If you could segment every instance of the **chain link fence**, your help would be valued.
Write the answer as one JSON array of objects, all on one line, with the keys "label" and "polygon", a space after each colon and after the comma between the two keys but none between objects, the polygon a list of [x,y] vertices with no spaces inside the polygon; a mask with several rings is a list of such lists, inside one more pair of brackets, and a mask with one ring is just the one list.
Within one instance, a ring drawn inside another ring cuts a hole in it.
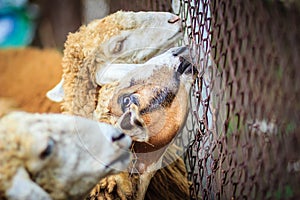
[{"label": "chain link fence", "polygon": [[185,37],[191,49],[196,49],[197,55],[195,64],[200,72],[191,96],[192,111],[186,129],[189,142],[183,144],[186,148],[185,160],[188,172],[188,178],[193,184],[190,191],[192,199],[294,199],[300,196],[300,137],[299,133],[300,105],[299,97],[300,79],[299,67],[300,59],[300,32],[299,28],[300,14],[297,4],[292,2],[236,0],[231,1],[215,0],[201,0],[197,1],[181,0],[180,5],[180,16],[184,21]]}]

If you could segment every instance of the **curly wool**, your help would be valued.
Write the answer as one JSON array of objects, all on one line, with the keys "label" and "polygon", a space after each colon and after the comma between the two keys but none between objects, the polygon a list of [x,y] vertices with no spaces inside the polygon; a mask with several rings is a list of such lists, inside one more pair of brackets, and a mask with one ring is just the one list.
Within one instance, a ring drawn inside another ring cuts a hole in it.
[{"label": "curly wool", "polygon": [[[20,166],[22,166],[25,158],[24,151],[20,148],[22,148],[22,141],[25,139],[21,137],[23,136],[16,133],[18,133],[16,130],[18,125],[14,125],[13,122],[3,118],[3,119],[0,120],[0,161],[1,159],[0,166],[0,199],[4,198],[5,191],[11,186],[13,177]],[[6,125],[5,129],[1,124],[1,123],[10,124],[9,129]]]},{"label": "curly wool", "polygon": [[97,69],[94,64],[102,61],[96,58],[100,56],[102,52],[98,50],[99,45],[115,35],[119,34],[124,27],[120,24],[119,16],[122,12],[118,12],[109,16],[102,20],[95,20],[87,26],[83,26],[75,33],[69,34],[65,45],[64,56],[62,61],[63,77],[65,80],[64,88],[65,92],[64,101],[62,105],[63,111],[68,113],[91,118],[95,107],[95,95],[97,92],[97,85],[95,81],[95,73]]},{"label": "curly wool", "polygon": [[96,108],[94,112],[94,118],[101,122],[103,122],[111,124],[115,124],[117,119],[115,119],[110,115],[108,107],[109,107],[109,103],[114,93],[115,89],[119,84],[118,82],[112,82],[114,83],[107,84],[102,86],[98,93],[97,107]]}]

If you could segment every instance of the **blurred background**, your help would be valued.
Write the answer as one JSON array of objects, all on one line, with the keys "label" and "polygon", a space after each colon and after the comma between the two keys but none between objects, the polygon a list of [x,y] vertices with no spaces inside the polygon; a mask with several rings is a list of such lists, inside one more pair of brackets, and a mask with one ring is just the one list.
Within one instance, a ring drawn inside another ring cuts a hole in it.
[{"label": "blurred background", "polygon": [[121,10],[127,10],[138,11],[143,10],[166,11],[172,11],[171,4],[171,0],[167,1],[140,1],[136,0],[130,1],[108,0],[0,0],[0,48],[19,47],[30,45],[45,48],[55,48],[59,50],[63,50],[63,45],[69,32],[75,32],[82,24],[86,24],[92,20],[98,18],[102,18],[111,13]]}]

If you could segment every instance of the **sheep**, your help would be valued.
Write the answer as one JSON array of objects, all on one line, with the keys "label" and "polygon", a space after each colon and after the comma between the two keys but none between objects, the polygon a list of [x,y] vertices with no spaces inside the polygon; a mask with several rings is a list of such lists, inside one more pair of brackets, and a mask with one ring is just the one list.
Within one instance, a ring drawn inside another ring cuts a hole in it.
[{"label": "sheep", "polygon": [[[105,121],[115,125],[134,140],[133,149],[136,157],[136,161],[132,167],[134,171],[141,174],[138,178],[141,182],[134,188],[138,188],[133,195],[137,199],[144,199],[145,192],[150,181],[156,170],[161,168],[161,160],[164,153],[184,124],[189,110],[188,101],[191,86],[196,77],[197,71],[187,59],[188,57],[188,51],[186,47],[180,47],[171,49],[165,53],[150,60],[144,64],[136,65],[132,64],[132,69],[117,82],[102,87],[99,92],[98,97],[98,104],[93,117],[99,121]],[[103,73],[103,79],[107,78]],[[107,72],[110,75],[109,69]]]},{"label": "sheep", "polygon": [[126,169],[130,160],[130,154],[129,148],[131,143],[131,139],[110,125],[93,121],[80,117],[58,114],[34,114],[23,112],[13,112],[0,119],[0,199],[26,200],[33,199],[53,200],[64,199],[82,199],[99,180],[105,176]]},{"label": "sheep", "polygon": [[[142,142],[148,142],[155,146],[155,150],[169,143],[170,137],[162,138],[156,138],[160,131],[170,131],[171,135],[167,134],[174,138],[172,134],[176,134],[184,122],[186,118],[188,107],[188,98],[192,84],[198,71],[193,67],[191,63],[187,61],[189,52],[186,47],[179,47],[173,48],[161,55],[153,58],[144,64],[138,65],[131,64],[137,67],[126,74],[119,81],[109,85],[109,89],[106,87],[101,88],[98,94],[98,104],[94,113],[94,119],[101,121],[109,121],[110,124],[115,124],[125,133],[131,136],[135,141]],[[159,117],[146,116],[149,114],[153,115],[156,111]],[[172,126],[168,127],[167,121],[172,121]],[[170,104],[177,101],[176,106]],[[165,113],[171,113],[169,116]]]},{"label": "sheep", "polygon": [[[144,63],[152,57],[168,49],[181,37],[181,28],[180,19],[175,15],[169,13],[151,12],[123,12],[119,11],[101,20],[94,21],[86,26],[81,27],[78,32],[69,35],[65,45],[63,64],[63,74],[61,83],[47,94],[49,97],[56,101],[62,101],[63,109],[65,113],[72,114],[94,119],[94,112],[97,106],[108,100],[104,97],[98,101],[98,92],[104,88],[114,87],[114,83],[106,72],[112,69],[113,73],[113,79],[119,80],[130,69],[131,63],[137,64]],[[180,193],[182,197],[189,194],[184,167],[182,160],[180,160],[162,171],[157,179],[153,178],[154,190],[158,193],[162,178],[166,184],[170,180],[174,181],[174,177],[180,177],[174,182],[169,182],[169,184],[178,186],[180,192],[169,191],[169,196]],[[102,189],[106,191],[105,195],[109,196],[113,195],[121,197],[132,193],[128,182],[128,172],[127,175],[105,179],[100,183]],[[98,185],[92,192],[90,197],[95,196],[100,186]],[[117,183],[117,191],[110,189]],[[105,74],[106,79],[102,79],[102,74]],[[176,174],[167,174],[171,171]],[[123,66],[117,70],[118,65]],[[169,157],[174,157],[170,153]]]}]

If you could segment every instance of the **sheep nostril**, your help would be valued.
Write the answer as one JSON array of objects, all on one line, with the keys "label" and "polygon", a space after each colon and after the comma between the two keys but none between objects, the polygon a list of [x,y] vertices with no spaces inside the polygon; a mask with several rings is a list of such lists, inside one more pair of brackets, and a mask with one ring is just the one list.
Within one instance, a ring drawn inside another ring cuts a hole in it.
[{"label": "sheep nostril", "polygon": [[122,133],[121,134],[115,137],[112,137],[112,142],[114,142],[120,140],[126,136],[124,135],[126,134]]},{"label": "sheep nostril", "polygon": [[171,24],[175,23],[181,19],[177,16],[176,16],[174,17],[173,18],[168,20],[168,23],[172,23]]},{"label": "sheep nostril", "polygon": [[182,57],[180,59],[181,62],[177,70],[178,73],[183,74],[183,73],[186,74],[196,74],[197,76],[198,72],[198,71],[194,65],[193,65],[188,61]]}]

